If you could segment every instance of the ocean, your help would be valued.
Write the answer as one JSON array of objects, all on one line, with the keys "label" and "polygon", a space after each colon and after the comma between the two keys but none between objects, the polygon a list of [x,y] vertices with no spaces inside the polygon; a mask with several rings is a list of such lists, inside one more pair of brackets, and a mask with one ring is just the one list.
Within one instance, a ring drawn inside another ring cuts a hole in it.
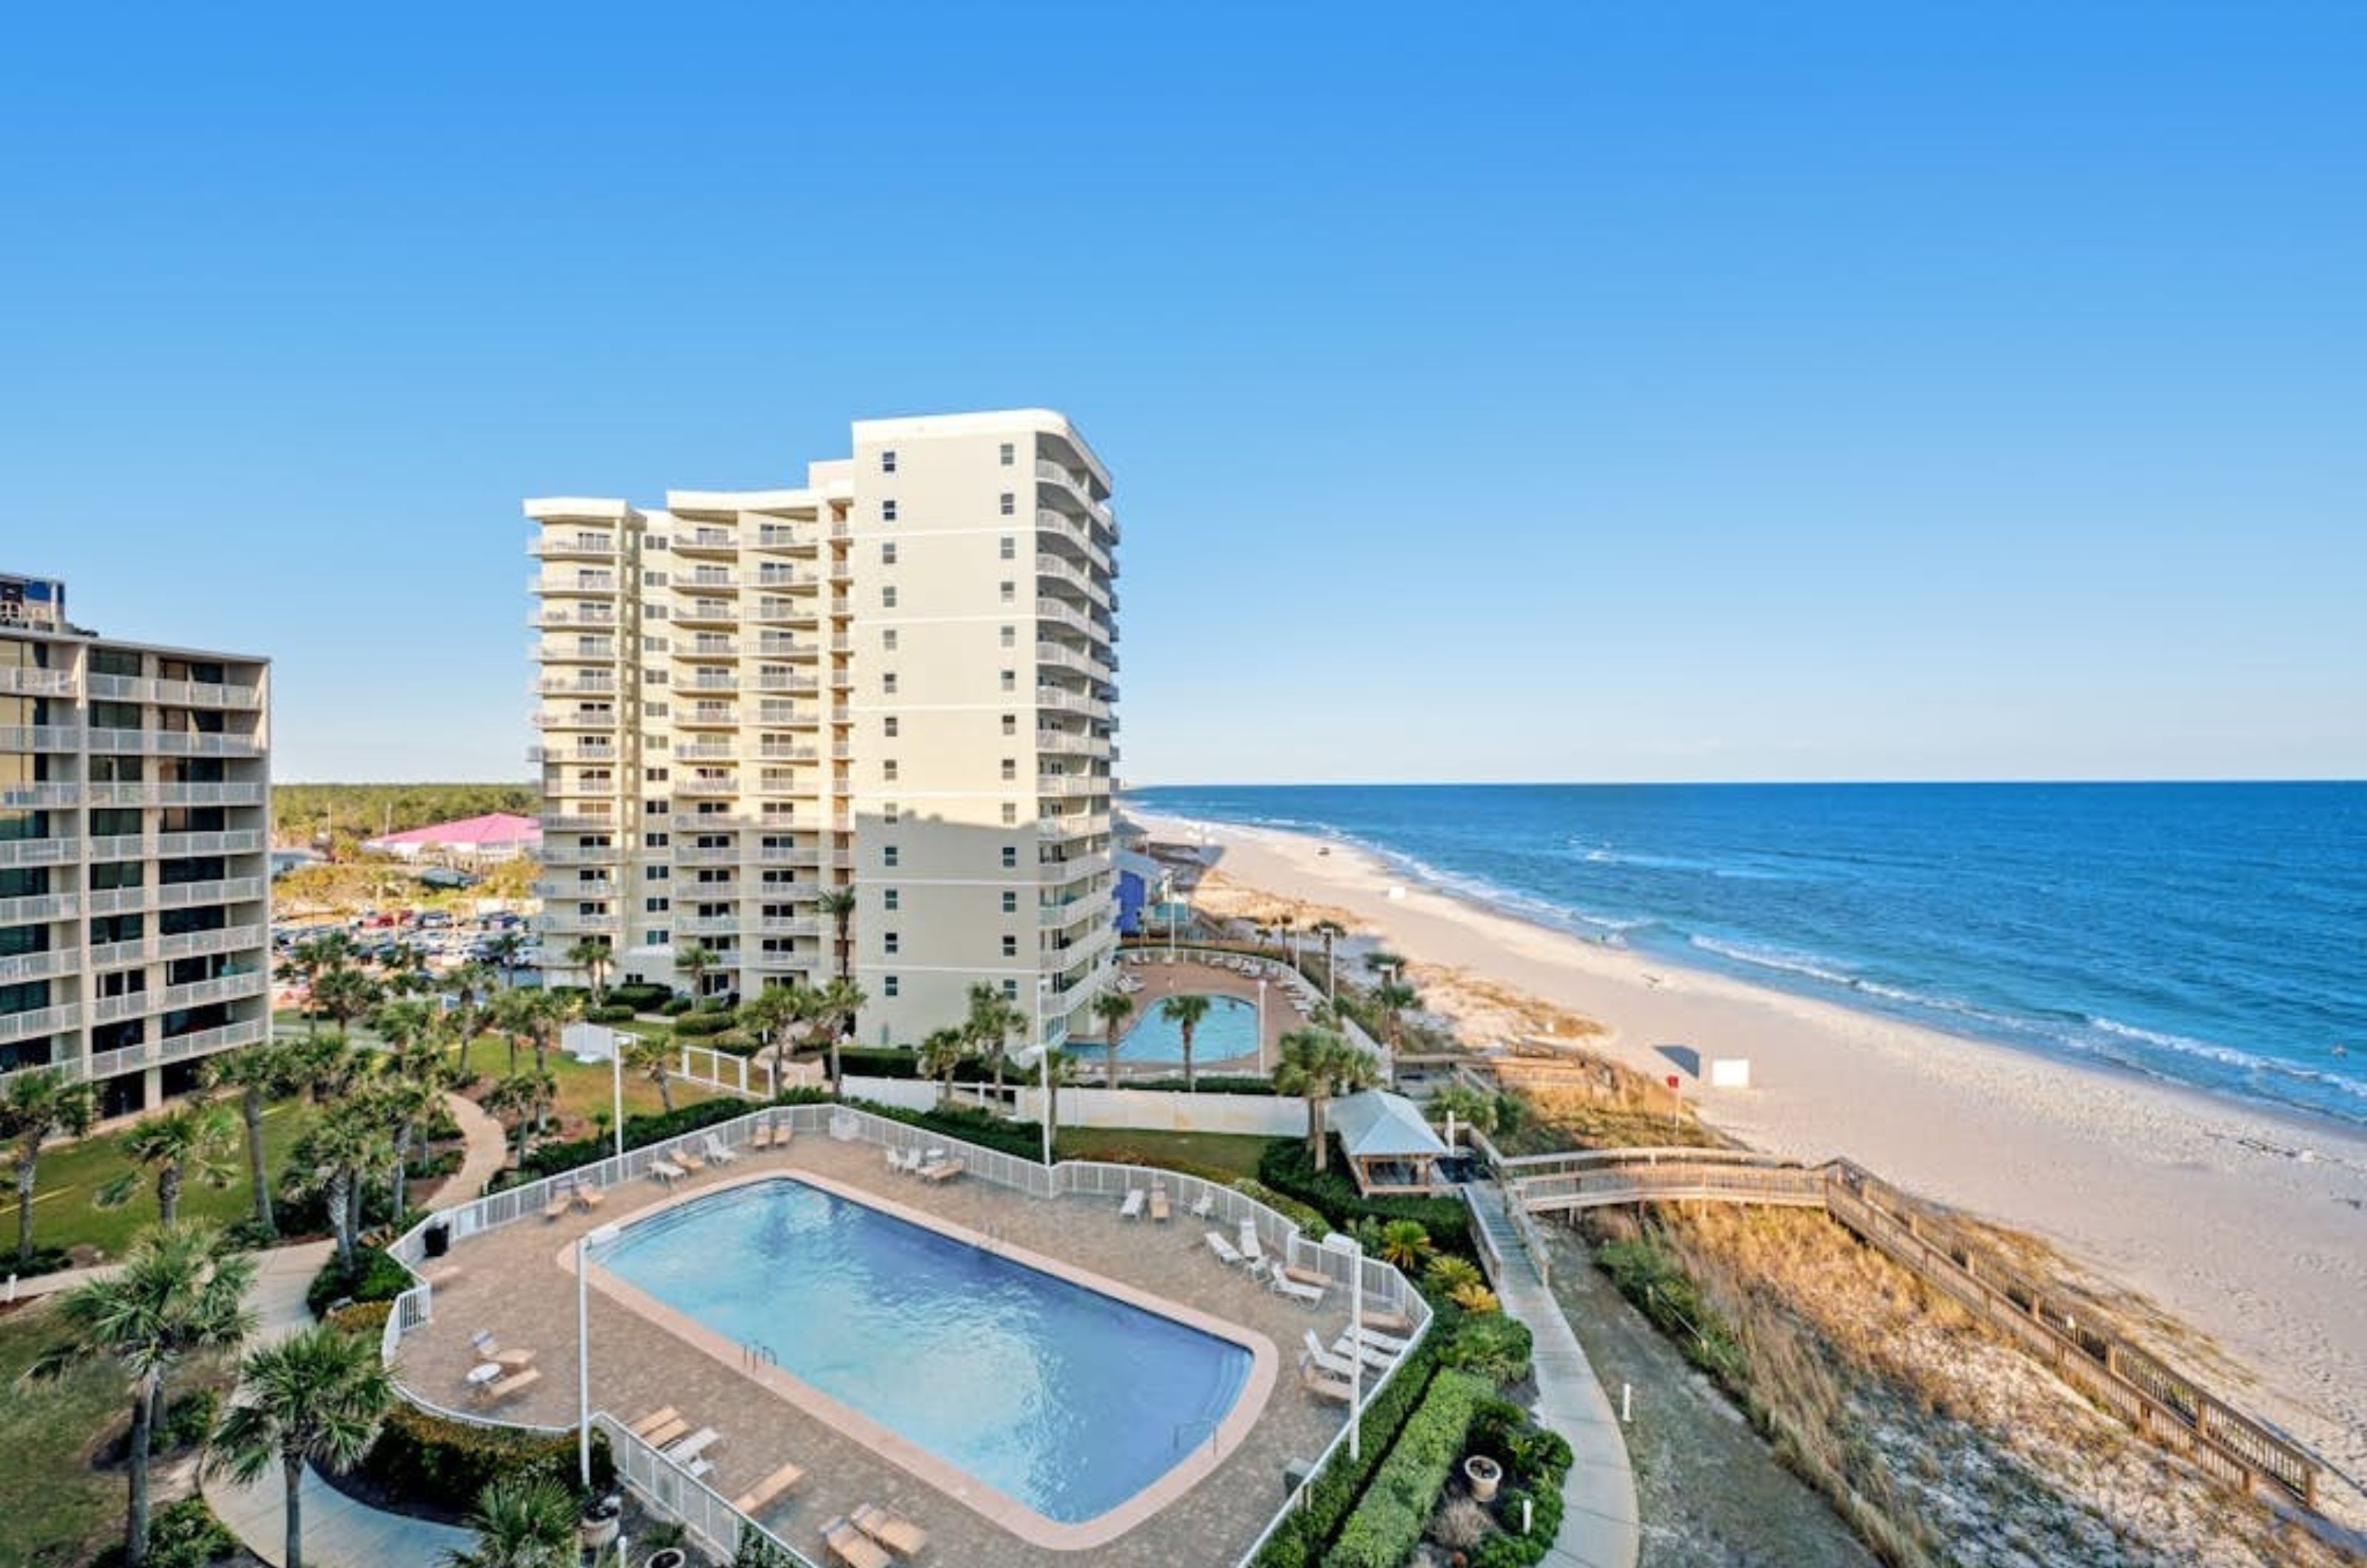
[{"label": "ocean", "polygon": [[1537,921],[1662,959],[2057,1056],[2101,1060],[2204,1090],[2367,1124],[2367,783],[1750,785],[1173,786],[1129,791],[1127,802],[1149,812],[1323,834],[1366,847],[1417,880]]}]

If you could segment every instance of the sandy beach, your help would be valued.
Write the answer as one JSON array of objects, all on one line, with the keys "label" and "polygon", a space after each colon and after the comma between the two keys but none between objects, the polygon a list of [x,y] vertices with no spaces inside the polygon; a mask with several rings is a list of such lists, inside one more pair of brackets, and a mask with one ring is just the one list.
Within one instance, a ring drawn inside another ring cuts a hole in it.
[{"label": "sandy beach", "polygon": [[2225,1360],[2259,1381],[2227,1391],[2315,1447],[2351,1477],[2367,1471],[2367,1135],[2254,1110],[2101,1066],[2088,1067],[1758,987],[1561,933],[1419,885],[1353,848],[1303,835],[1142,817],[1161,838],[1203,833],[1223,850],[1219,874],[1228,884],[1338,910],[1413,962],[1430,1000],[1478,1043],[1510,1019],[1496,986],[1593,1019],[1610,1032],[1585,1042],[1658,1077],[1681,1069],[1661,1046],[1750,1060],[1751,1088],[1716,1090],[1687,1075],[1684,1089],[1712,1123],[1757,1147],[1808,1159],[1845,1155],[1921,1195],[2043,1237],[2106,1282],[2143,1296],[2215,1343]]}]

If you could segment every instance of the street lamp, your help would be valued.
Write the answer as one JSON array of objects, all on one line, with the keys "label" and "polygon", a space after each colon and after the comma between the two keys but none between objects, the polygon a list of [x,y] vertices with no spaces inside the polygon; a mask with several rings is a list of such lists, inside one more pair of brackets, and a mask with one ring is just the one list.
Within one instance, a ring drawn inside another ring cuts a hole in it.
[{"label": "street lamp", "polygon": [[622,1035],[611,1027],[609,1032],[609,1052],[612,1063],[614,1154],[620,1160],[625,1153],[624,1120],[621,1078]]},{"label": "street lamp", "polygon": [[1263,1075],[1266,1070],[1265,1054],[1266,1039],[1265,1016],[1265,999],[1268,982],[1262,975],[1257,980],[1256,1039],[1259,1074]]},{"label": "street lamp", "polygon": [[597,1227],[577,1237],[576,1251],[579,1409],[579,1481],[587,1494],[592,1488],[591,1466],[587,1276],[589,1246],[595,1244],[605,1247],[614,1240],[619,1232],[614,1224]]},{"label": "street lamp", "polygon": [[1352,1464],[1360,1461],[1360,1450],[1363,1369],[1362,1249],[1360,1241],[1352,1234],[1346,1234],[1347,1248],[1351,1258],[1349,1286],[1351,1303],[1350,1344],[1351,1390],[1349,1451]]}]

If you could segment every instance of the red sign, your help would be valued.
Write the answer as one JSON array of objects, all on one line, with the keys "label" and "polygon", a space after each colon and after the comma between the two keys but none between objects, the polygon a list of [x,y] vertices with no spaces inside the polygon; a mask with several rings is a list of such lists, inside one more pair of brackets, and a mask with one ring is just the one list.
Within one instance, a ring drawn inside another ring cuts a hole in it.
[{"label": "red sign", "polygon": [[1670,1074],[1666,1079],[1668,1087],[1672,1090],[1681,1090],[1681,1079],[1678,1074]]}]

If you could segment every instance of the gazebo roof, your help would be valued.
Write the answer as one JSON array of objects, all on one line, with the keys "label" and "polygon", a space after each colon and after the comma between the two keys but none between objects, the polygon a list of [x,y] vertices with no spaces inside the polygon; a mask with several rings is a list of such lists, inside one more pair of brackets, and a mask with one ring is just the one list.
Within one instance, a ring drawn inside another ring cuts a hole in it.
[{"label": "gazebo roof", "polygon": [[1400,1096],[1376,1089],[1342,1097],[1331,1107],[1330,1121],[1350,1158],[1401,1158],[1446,1156],[1450,1152],[1410,1101]]}]

